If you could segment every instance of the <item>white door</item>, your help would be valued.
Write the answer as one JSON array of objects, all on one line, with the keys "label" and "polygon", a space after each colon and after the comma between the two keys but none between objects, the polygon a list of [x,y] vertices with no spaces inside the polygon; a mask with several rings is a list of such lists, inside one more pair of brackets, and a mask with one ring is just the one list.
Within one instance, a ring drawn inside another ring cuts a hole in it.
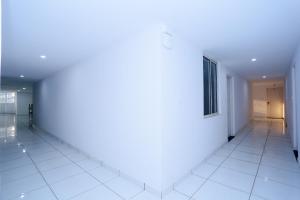
[{"label": "white door", "polygon": [[232,131],[233,127],[232,122],[233,122],[232,117],[232,112],[233,114],[232,108],[233,110],[232,106],[233,102],[232,104],[232,77],[228,76],[227,77],[227,110],[228,132],[228,136],[232,136],[233,134],[233,129]]}]

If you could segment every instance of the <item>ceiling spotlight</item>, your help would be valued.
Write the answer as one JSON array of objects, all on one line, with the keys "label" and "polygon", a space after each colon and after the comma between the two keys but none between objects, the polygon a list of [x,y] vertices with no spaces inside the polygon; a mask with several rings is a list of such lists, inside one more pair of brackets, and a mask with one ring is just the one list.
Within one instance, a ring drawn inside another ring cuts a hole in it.
[{"label": "ceiling spotlight", "polygon": [[22,152],[25,153],[26,153],[26,149],[23,149]]},{"label": "ceiling spotlight", "polygon": [[256,58],[252,58],[251,60],[252,62],[256,62],[258,60]]},{"label": "ceiling spotlight", "polygon": [[21,192],[20,199],[24,199],[25,195],[26,194],[22,193]]},{"label": "ceiling spotlight", "polygon": [[24,74],[23,76],[21,73],[20,78],[24,78]]},{"label": "ceiling spotlight", "polygon": [[22,90],[17,90],[17,92],[20,92]]},{"label": "ceiling spotlight", "polygon": [[46,55],[40,55],[41,60],[42,59],[46,59],[47,58]]},{"label": "ceiling spotlight", "polygon": [[24,88],[21,89],[26,90],[25,86]]},{"label": "ceiling spotlight", "polygon": [[268,77],[265,75],[263,75],[262,78],[265,79]]}]

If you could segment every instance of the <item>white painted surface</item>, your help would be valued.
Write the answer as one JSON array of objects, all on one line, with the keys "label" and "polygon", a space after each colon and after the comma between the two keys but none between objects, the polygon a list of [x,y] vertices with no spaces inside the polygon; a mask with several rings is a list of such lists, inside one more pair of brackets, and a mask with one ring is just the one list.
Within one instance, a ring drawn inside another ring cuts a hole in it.
[{"label": "white painted surface", "polygon": [[29,104],[32,104],[32,93],[24,92],[18,92],[17,95],[17,115],[28,115],[29,113]]},{"label": "white painted surface", "polygon": [[[0,46],[2,47],[2,36],[3,38],[2,33],[2,25],[3,27],[2,22],[2,0],[0,2]],[[2,70],[2,49],[1,47],[0,50],[0,86],[1,88],[1,84]]]},{"label": "white painted surface", "polygon": [[[107,1],[87,0],[45,0],[41,1],[31,0],[22,1],[18,0],[3,1],[3,75],[17,77],[22,73],[27,78],[39,79],[44,78],[57,71],[95,55],[98,50],[103,50],[113,42],[121,40],[154,22],[163,22],[175,29],[195,44],[201,46],[205,51],[230,68],[248,78],[258,78],[265,74],[270,77],[284,75],[297,44],[300,31],[300,22],[299,1],[295,0],[267,1],[255,0],[247,1],[227,0],[229,1],[209,0],[188,1],[182,0],[145,0],[141,1],[131,0],[113,0]],[[39,59],[42,54],[48,57],[44,60]],[[258,60],[254,63],[249,60],[254,57]]]},{"label": "white painted surface", "polygon": [[163,101],[164,117],[163,142],[163,188],[168,187],[173,183],[186,174],[206,157],[224,143],[227,141],[226,114],[224,110],[226,105],[224,97],[226,97],[226,84],[226,75],[221,67],[218,67],[219,97],[219,108],[220,114],[210,118],[204,118],[203,111],[203,58],[202,49],[198,48],[191,43],[189,43],[179,37],[175,37],[172,50],[164,49],[163,54],[164,62],[163,85],[163,91],[164,97]]},{"label": "white painted surface", "polygon": [[233,93],[233,78],[231,76],[227,75],[227,107],[227,121],[228,127],[227,125],[228,132],[228,136],[232,136],[233,134],[233,121],[234,123],[233,114],[233,98],[234,100]]},{"label": "white painted surface", "polygon": [[233,131],[235,135],[240,129],[241,129],[249,122],[250,116],[250,90],[250,86],[248,81],[237,75],[236,74],[233,78],[234,84],[234,127]]},{"label": "white painted surface", "polygon": [[296,116],[296,125],[298,145],[298,152],[300,152],[300,120],[300,108],[299,104],[300,98],[300,86],[299,88],[300,82],[300,47],[299,47],[295,55],[294,61],[295,65],[295,81],[296,85],[295,90],[295,94],[296,108],[295,108],[297,113]]},{"label": "white painted surface", "polygon": [[[299,88],[300,80],[300,46],[298,46],[298,48],[294,56],[289,73],[287,75],[287,83],[288,81],[287,88],[287,98],[288,105],[287,103],[288,129],[289,133],[292,135],[293,145],[296,150],[297,148],[299,153],[300,151],[300,125],[299,121],[300,117],[300,106],[298,106],[300,99],[300,86]],[[294,80],[295,87],[293,87],[293,82]]]},{"label": "white painted surface", "polygon": [[24,88],[26,88],[26,90],[24,90],[24,92],[27,92],[32,93],[32,86],[33,82],[31,81],[27,81],[21,78],[12,78],[2,77],[1,82],[1,89],[4,90],[14,91],[18,91],[18,90],[23,92],[23,89]]},{"label": "white painted surface", "polygon": [[[226,77],[230,72],[220,63],[218,63],[218,76],[219,114],[211,117],[205,118],[203,112],[203,50],[177,35],[172,33],[173,37],[173,44],[171,49],[163,48],[163,108],[164,112],[163,137],[163,188],[167,188],[173,183],[187,173],[209,155],[227,141],[227,81]],[[248,98],[248,82],[235,75],[232,75],[234,80],[234,96],[235,118],[234,134],[248,122],[249,103]]]},{"label": "white painted surface", "polygon": [[161,97],[160,58],[160,36],[158,28],[154,27],[127,40],[110,47],[94,58],[77,64],[39,82],[35,87],[34,107],[35,119],[37,125],[60,138],[84,151],[109,165],[121,170],[122,172],[148,184],[159,190],[161,189],[161,116],[160,101]]},{"label": "white painted surface", "polygon": [[[38,83],[35,88],[34,108],[35,118],[37,125],[64,140],[129,175],[148,184],[155,189],[164,190],[203,160],[207,156],[227,141],[227,104],[226,77],[229,72],[219,63],[219,115],[209,118],[203,118],[203,66],[202,49],[171,33],[172,37],[171,48],[163,47],[165,37],[161,37],[161,26],[155,26],[148,30],[106,50],[96,57],[66,69]],[[246,124],[248,103],[243,101],[248,93],[247,82],[236,76],[232,76],[236,79],[234,90],[235,105],[238,111],[234,119],[239,119],[235,124],[236,130]]]},{"label": "white painted surface", "polygon": [[296,91],[296,86],[295,67],[293,64],[288,73],[286,79],[286,89],[285,98],[286,104],[285,106],[286,122],[288,126],[288,132],[290,133],[292,141],[293,147],[294,149],[298,149],[297,132],[297,116]]}]

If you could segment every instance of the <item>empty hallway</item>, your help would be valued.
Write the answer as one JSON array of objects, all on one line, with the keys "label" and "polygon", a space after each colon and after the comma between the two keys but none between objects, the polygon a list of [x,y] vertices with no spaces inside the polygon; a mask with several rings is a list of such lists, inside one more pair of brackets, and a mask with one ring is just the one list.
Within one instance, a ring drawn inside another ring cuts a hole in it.
[{"label": "empty hallway", "polygon": [[31,200],[192,200],[300,200],[300,162],[298,156],[300,149],[300,1],[296,0],[260,1],[220,0],[139,0],[42,0],[8,0],[0,2],[0,168],[0,200],[26,199]]}]

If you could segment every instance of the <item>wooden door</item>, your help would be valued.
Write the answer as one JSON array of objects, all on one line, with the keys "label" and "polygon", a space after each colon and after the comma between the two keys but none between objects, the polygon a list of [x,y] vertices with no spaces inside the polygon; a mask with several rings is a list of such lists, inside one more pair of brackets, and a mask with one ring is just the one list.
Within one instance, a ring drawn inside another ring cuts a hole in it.
[{"label": "wooden door", "polygon": [[283,89],[282,87],[279,87],[275,88],[267,88],[267,116],[268,118],[281,119],[283,118]]}]

